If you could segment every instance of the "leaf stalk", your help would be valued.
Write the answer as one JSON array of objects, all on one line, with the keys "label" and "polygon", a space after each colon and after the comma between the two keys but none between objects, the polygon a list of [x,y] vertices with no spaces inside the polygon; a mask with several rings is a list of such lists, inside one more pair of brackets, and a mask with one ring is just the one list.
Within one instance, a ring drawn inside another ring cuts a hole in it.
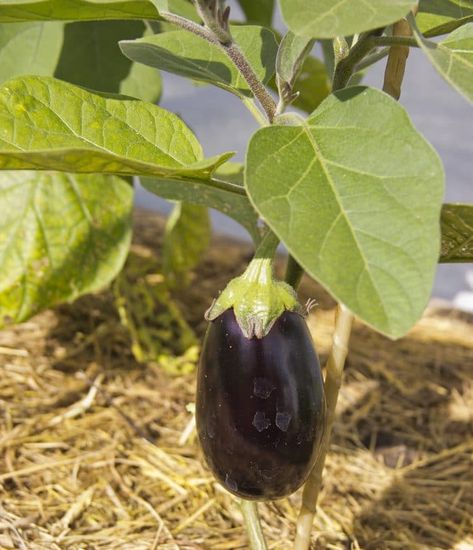
[{"label": "leaf stalk", "polygon": [[[205,26],[200,25],[181,16],[161,10],[160,14],[163,19],[199,36],[211,43],[220,47],[230,59],[236,67],[247,83],[250,89],[263,108],[269,122],[273,121],[276,111],[276,103],[264,85],[257,76],[243,53],[237,44],[232,39],[228,29],[228,34],[214,33],[217,20],[213,19],[210,28],[204,18]],[[198,0],[199,6],[202,2]],[[228,13],[226,9],[224,13]],[[203,18],[202,13],[199,13]]]},{"label": "leaf stalk", "polygon": [[353,321],[353,314],[343,305],[338,306],[332,346],[326,366],[326,375],[324,383],[327,409],[327,416],[325,430],[322,440],[321,447],[315,465],[303,490],[302,503],[296,526],[296,537],[293,550],[308,550],[310,546],[310,539],[312,526],[316,511],[318,497],[322,483],[322,477],[326,456],[330,446],[331,435],[335,417],[335,413],[338,396],[343,377],[343,373]]},{"label": "leaf stalk", "polygon": [[251,550],[267,550],[267,546],[262,531],[256,502],[241,499],[240,504],[249,540]]}]

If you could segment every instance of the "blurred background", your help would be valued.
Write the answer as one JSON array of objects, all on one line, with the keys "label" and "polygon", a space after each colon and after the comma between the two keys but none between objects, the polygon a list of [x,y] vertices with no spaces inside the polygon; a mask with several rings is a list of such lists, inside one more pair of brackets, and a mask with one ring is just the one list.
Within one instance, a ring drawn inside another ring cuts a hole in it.
[{"label": "blurred background", "polygon": [[[446,202],[473,203],[473,107],[441,78],[422,53],[417,48],[411,48],[400,101],[408,111],[416,127],[436,148],[444,164],[446,175]],[[233,160],[243,161],[247,142],[258,126],[250,113],[234,95],[213,86],[195,85],[183,78],[163,72],[163,95],[159,105],[179,114],[197,135],[208,156],[226,151],[237,151]],[[433,297],[449,300],[462,309],[473,311],[473,266],[469,264],[439,264]],[[217,212],[211,212],[214,232],[248,240],[247,232],[232,220]],[[139,187],[136,197],[136,205],[164,213],[170,210],[170,204]],[[364,80],[365,84],[382,87],[385,59],[370,68]],[[235,1],[230,0],[226,3],[232,7],[232,20],[244,20],[243,15]],[[283,32],[285,27],[277,10],[274,22],[276,28]]]}]

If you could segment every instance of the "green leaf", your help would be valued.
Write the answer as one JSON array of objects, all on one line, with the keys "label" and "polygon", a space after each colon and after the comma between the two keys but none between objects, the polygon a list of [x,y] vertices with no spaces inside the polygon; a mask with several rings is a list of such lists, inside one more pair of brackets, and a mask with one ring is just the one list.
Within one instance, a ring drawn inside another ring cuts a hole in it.
[{"label": "green leaf", "polygon": [[[250,95],[250,90],[246,82],[232,62],[220,47],[184,30],[179,30],[155,35],[132,41],[121,41],[120,46],[124,54],[134,61],[189,78],[210,83],[237,94]],[[277,44],[274,34],[270,30],[255,26],[237,26],[231,28],[233,37],[240,46],[259,79],[266,83],[274,73]]]},{"label": "green leaf", "polygon": [[63,31],[64,25],[60,23],[19,23],[8,25],[0,25],[0,83],[16,76],[27,74],[52,75],[57,65],[63,41]]},{"label": "green leaf", "polygon": [[415,20],[411,16],[410,21],[413,28],[414,35],[419,45],[442,77],[452,86],[465,97],[473,102],[473,23],[469,23],[455,30],[440,43],[429,41],[425,39],[415,25]]},{"label": "green leaf", "polygon": [[284,96],[287,92],[291,92],[295,82],[302,69],[305,60],[313,47],[314,40],[307,37],[295,35],[292,31],[289,31],[283,38],[279,46],[276,61],[276,80],[278,89],[280,96]]},{"label": "green leaf", "polygon": [[155,103],[159,101],[162,91],[162,81],[161,76],[158,70],[146,66],[138,63],[132,63],[130,71],[125,79],[121,81],[119,92],[124,95],[137,98],[150,103]]},{"label": "green leaf", "polygon": [[294,90],[300,94],[293,103],[293,106],[297,107],[308,113],[312,113],[317,106],[331,93],[331,83],[324,63],[315,57],[310,56],[306,58],[303,64],[301,73],[298,77],[294,86]]},{"label": "green leaf", "polygon": [[207,208],[203,206],[179,202],[175,206],[167,221],[163,249],[163,271],[172,287],[185,287],[188,282],[188,272],[198,264],[210,241],[211,227]]},{"label": "green leaf", "polygon": [[238,0],[239,3],[246,17],[247,22],[270,27],[272,23],[275,4],[275,0]]},{"label": "green leaf", "polygon": [[419,11],[416,17],[416,21],[420,31],[427,37],[436,36],[449,33],[465,23],[473,21],[473,0],[421,0],[419,3]]},{"label": "green leaf", "polygon": [[[126,38],[134,39],[142,36],[146,26],[140,21],[93,21],[91,22],[74,22],[66,25],[64,45],[55,76],[70,83],[86,87],[92,90],[114,93],[122,92],[143,99],[152,101],[159,97],[160,91],[160,81],[157,71],[147,68],[138,72],[132,70],[132,63],[122,54],[118,45],[119,40]],[[139,87],[136,80],[137,76],[142,79]],[[144,97],[136,95],[141,92]]]},{"label": "green leaf", "polygon": [[356,87],[341,91],[328,97],[309,118],[306,123],[299,126],[274,126],[261,129],[251,139],[247,155],[245,182],[249,196],[258,211],[303,268],[365,322],[390,337],[398,337],[406,333],[421,315],[430,295],[440,245],[439,224],[440,209],[443,190],[443,170],[437,154],[412,125],[405,110],[389,96],[375,89]]},{"label": "green leaf", "polygon": [[160,13],[164,11],[180,15],[189,19],[196,21],[200,21],[199,17],[196,10],[192,4],[192,0],[150,0],[155,6]]},{"label": "green leaf", "polygon": [[101,172],[128,175],[152,175],[170,178],[183,178],[187,177],[208,178],[215,169],[229,158],[230,153],[204,160],[201,146],[194,135],[178,116],[156,106],[129,98],[96,94],[56,79],[43,77],[22,77],[5,83],[0,89],[0,169],[37,169],[84,173]]},{"label": "green leaf", "polygon": [[443,204],[441,221],[442,239],[440,262],[444,263],[465,262],[473,262],[473,205],[469,204]]},{"label": "green leaf", "polygon": [[0,327],[12,322],[22,322],[41,310],[64,301],[70,301],[85,293],[96,291],[107,285],[119,272],[126,258],[131,238],[131,216],[133,201],[133,188],[124,180],[115,176],[95,175],[82,176],[66,174],[27,172],[2,172],[0,179]]},{"label": "green leaf", "polygon": [[261,235],[258,225],[258,215],[249,201],[243,186],[243,165],[236,163],[226,163],[217,170],[212,179],[208,181],[196,180],[189,180],[183,181],[153,178],[141,178],[142,185],[149,191],[165,199],[183,201],[216,209],[237,221],[249,232],[255,243],[259,242]]},{"label": "green leaf", "polygon": [[416,3],[411,0],[362,0],[317,0],[280,0],[283,17],[288,27],[296,34],[305,35],[316,38],[333,38],[337,36],[351,35],[393,23],[405,16]]},{"label": "green leaf", "polygon": [[0,22],[9,22],[62,20],[66,21],[77,20],[89,20],[112,19],[118,20],[135,19],[159,19],[158,11],[149,0],[2,0],[0,7]]}]

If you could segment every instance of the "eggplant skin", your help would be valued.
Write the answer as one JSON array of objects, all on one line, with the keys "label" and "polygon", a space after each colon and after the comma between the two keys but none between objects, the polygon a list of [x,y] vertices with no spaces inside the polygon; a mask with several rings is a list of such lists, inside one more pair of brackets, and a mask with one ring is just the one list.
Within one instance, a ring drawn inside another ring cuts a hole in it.
[{"label": "eggplant skin", "polygon": [[286,311],[277,320],[267,335],[261,339],[245,337],[236,321],[233,309],[229,309],[210,323],[204,341],[197,378],[196,415],[198,436],[208,465],[222,485],[232,494],[246,499],[265,500],[282,498],[296,491],[306,480],[315,462],[323,433],[325,418],[325,402],[320,364],[304,319],[298,313]]}]

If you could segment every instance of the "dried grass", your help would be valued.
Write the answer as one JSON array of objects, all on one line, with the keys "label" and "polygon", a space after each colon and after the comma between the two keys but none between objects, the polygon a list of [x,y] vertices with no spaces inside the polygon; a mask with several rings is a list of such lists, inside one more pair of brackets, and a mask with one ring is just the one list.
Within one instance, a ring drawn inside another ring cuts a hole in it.
[{"label": "dried grass", "polygon": [[[240,512],[233,499],[217,485],[205,467],[192,430],[192,415],[185,407],[194,400],[194,376],[170,377],[156,364],[138,365],[130,354],[128,336],[120,324],[109,291],[45,313],[20,326],[0,332],[0,549],[163,549],[248,549]],[[356,324],[319,509],[314,528],[313,547],[323,549],[473,549],[473,320],[449,310],[429,310],[408,337],[394,343]],[[249,249],[220,240],[209,254],[190,288],[179,296],[189,320],[202,332],[200,317],[216,288],[221,288],[228,277],[239,271]],[[290,549],[300,494],[261,506],[263,525],[271,549]],[[327,353],[334,316],[329,298],[307,281],[302,294],[316,296],[321,306],[309,318],[321,356]],[[156,221],[141,212],[138,222],[142,245],[156,241]]]}]

